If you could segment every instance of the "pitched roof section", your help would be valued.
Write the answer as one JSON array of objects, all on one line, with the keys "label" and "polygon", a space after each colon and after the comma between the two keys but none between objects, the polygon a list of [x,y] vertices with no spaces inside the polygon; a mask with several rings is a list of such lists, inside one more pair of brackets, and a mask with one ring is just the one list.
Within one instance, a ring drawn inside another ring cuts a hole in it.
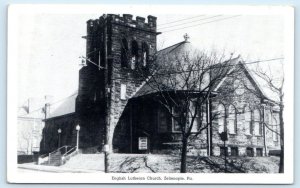
[{"label": "pitched roof section", "polygon": [[61,101],[61,102],[51,105],[50,106],[50,113],[47,118],[47,119],[51,118],[65,115],[70,114],[75,112],[76,98],[78,94],[77,90],[76,92],[71,95],[64,100]]},{"label": "pitched roof section", "polygon": [[[157,54],[159,60],[159,56],[170,56],[174,55],[176,56],[180,54],[182,54],[189,53],[189,57],[191,55],[197,54],[197,52],[198,50],[192,46],[190,42],[186,41],[185,41],[178,43],[159,51]],[[133,97],[134,98],[136,98],[145,95],[156,93],[156,92],[151,83],[151,80],[154,78],[149,78],[151,79],[147,82],[150,84],[144,84],[143,87],[140,88]],[[240,56],[237,57],[227,61],[223,62],[224,66],[232,66],[232,69],[240,60]],[[219,84],[222,84],[223,80],[220,80],[220,82],[216,84],[216,88]],[[157,82],[163,82],[161,80]],[[156,79],[160,79],[160,78],[156,78]],[[166,90],[163,91],[167,91],[167,88]],[[163,78],[161,78],[161,79],[165,79]],[[215,65],[218,66],[220,65]],[[159,74],[159,69],[158,72]]]}]

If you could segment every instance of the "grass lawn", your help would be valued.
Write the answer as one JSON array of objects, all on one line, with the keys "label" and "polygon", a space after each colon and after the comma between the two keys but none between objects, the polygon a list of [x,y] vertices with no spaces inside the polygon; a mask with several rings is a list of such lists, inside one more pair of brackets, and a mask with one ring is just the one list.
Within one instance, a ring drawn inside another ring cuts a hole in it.
[{"label": "grass lawn", "polygon": [[[141,172],[146,173],[178,173],[180,170],[180,157],[172,155],[141,154],[111,154],[109,158],[110,158],[110,171],[118,173],[137,173]],[[227,173],[277,173],[278,171],[279,157],[228,157],[227,160]],[[192,156],[188,156],[187,161],[187,171],[191,173],[224,173],[225,171],[224,158],[218,157],[210,157]]]}]

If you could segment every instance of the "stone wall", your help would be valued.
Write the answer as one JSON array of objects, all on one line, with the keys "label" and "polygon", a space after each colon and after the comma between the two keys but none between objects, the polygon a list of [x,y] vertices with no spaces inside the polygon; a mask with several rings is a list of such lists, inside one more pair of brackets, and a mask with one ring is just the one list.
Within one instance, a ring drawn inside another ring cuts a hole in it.
[{"label": "stone wall", "polygon": [[[231,151],[231,147],[238,147],[238,151],[239,155],[246,155],[247,148],[253,148],[254,155],[255,157],[257,148],[263,150],[263,155],[266,155],[265,150],[268,152],[269,147],[276,145],[271,137],[270,131],[266,129],[266,133],[264,136],[264,123],[262,122],[268,123],[268,117],[270,114],[272,107],[271,103],[266,103],[263,105],[262,97],[259,97],[259,92],[252,92],[258,90],[257,86],[253,82],[247,75],[247,72],[240,71],[240,73],[234,77],[230,77],[226,78],[222,85],[218,90],[218,95],[212,103],[212,110],[213,114],[218,114],[218,105],[220,104],[224,105],[225,109],[225,119],[226,117],[225,125],[228,131],[229,117],[229,106],[232,105],[235,107],[236,113],[236,121],[237,129],[235,134],[228,133],[228,141],[226,141],[226,147],[228,147],[228,152],[230,156]],[[248,128],[246,125],[245,114],[247,110],[252,111],[251,123],[254,127],[253,121],[254,117],[253,112],[255,109],[259,110],[260,116],[260,122],[262,131],[262,135],[258,135],[253,132],[253,134],[248,134]],[[213,151],[214,155],[220,155],[220,147],[223,147],[224,142],[220,138],[219,133],[220,133],[219,129],[218,116],[211,115],[215,117],[212,121],[212,129],[213,136],[212,134]],[[245,84],[238,93],[235,82],[237,79],[240,83]],[[266,143],[264,143],[264,138]]]}]

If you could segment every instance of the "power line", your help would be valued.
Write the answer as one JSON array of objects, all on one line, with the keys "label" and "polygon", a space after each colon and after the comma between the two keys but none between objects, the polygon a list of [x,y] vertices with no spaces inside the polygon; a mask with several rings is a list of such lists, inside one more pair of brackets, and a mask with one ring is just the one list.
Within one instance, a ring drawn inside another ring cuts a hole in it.
[{"label": "power line", "polygon": [[170,22],[161,24],[159,25],[168,25],[173,23],[180,22],[186,20],[192,19],[195,18],[204,16],[206,15],[200,15],[196,16],[183,19]]},{"label": "power line", "polygon": [[221,15],[215,15],[217,16],[213,16],[201,19],[192,21],[179,24],[171,26],[161,27],[163,28],[157,28],[160,29],[170,28],[182,25],[186,25],[187,24],[196,22],[204,20],[211,19],[213,18],[223,16]]},{"label": "power line", "polygon": [[175,31],[187,28],[194,27],[206,24],[215,22],[224,20],[229,19],[236,17],[242,16],[240,15],[235,15],[237,16],[233,16],[225,18],[215,20],[206,22],[199,24],[189,26],[175,29],[171,30],[163,31],[163,33]]},{"label": "power line", "polygon": [[[196,70],[191,70],[181,71],[165,73],[157,73],[157,75],[161,75],[161,76],[165,75],[169,76],[167,75],[175,74],[179,74],[187,72],[191,72],[202,71],[206,69],[194,69]],[[245,65],[251,64],[255,64],[263,62],[278,60],[285,59],[282,57],[278,57],[280,58],[275,58],[263,60],[253,61],[254,62],[242,63]],[[232,64],[230,65],[222,65],[206,68],[207,69],[211,69],[209,70],[214,69],[220,68],[231,67],[236,66],[236,64]],[[115,79],[111,79],[114,80],[124,80],[124,78],[113,78]],[[128,78],[125,80],[132,81],[136,81],[138,80],[132,79],[128,79]]]}]

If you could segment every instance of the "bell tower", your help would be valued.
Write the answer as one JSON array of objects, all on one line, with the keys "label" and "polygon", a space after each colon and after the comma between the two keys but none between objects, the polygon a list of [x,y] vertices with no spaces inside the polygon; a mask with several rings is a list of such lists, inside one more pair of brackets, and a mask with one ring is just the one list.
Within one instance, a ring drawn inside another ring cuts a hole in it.
[{"label": "bell tower", "polygon": [[[156,32],[156,17],[149,15],[147,19],[137,16],[134,20],[132,14],[123,14],[122,16],[113,14],[106,14],[95,20],[87,20],[87,36],[83,37],[86,39],[86,66],[82,67],[79,73],[79,85],[78,96],[76,102],[76,110],[82,129],[82,134],[80,138],[82,142],[82,147],[98,146],[107,143],[112,149],[112,140],[114,129],[130,98],[136,93],[143,83],[144,79],[139,76],[138,71],[142,70],[147,71],[151,67],[151,63],[154,59],[156,52],[156,38],[159,33]],[[105,138],[106,132],[109,137]]]}]

